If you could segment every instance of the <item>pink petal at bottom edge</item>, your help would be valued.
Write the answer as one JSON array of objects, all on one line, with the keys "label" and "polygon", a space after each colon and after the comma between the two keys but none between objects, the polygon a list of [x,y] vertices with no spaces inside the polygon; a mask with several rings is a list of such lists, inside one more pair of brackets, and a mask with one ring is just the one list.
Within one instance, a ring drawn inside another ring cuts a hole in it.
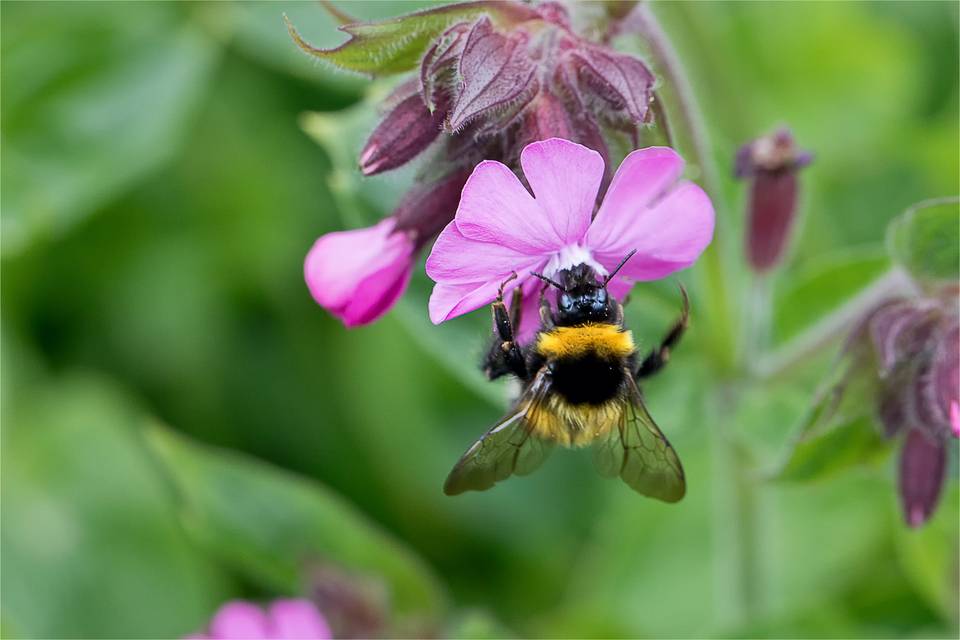
[{"label": "pink petal at bottom edge", "polygon": [[221,606],[210,623],[208,636],[220,640],[265,640],[269,638],[268,621],[265,613],[259,606],[243,601],[231,601]]},{"label": "pink petal at bottom edge", "polygon": [[268,613],[271,620],[273,637],[284,640],[328,640],[332,638],[331,632],[326,620],[312,602],[302,599],[287,599],[275,601],[269,605]]},{"label": "pink petal at bottom edge", "polygon": [[330,309],[349,329],[371,323],[389,311],[406,290],[412,275],[412,266],[408,266],[401,271],[397,271],[394,267],[389,267],[364,279],[344,306],[337,309]]},{"label": "pink petal at bottom edge", "polygon": [[519,277],[507,283],[510,272],[499,275],[484,282],[477,282],[457,284],[436,283],[429,299],[429,315],[432,322],[438,324],[457,316],[462,315],[493,302],[501,285],[506,282],[504,288],[504,299],[509,300],[508,294],[531,279],[530,272],[541,269],[546,261],[542,258],[534,257],[526,264],[517,265],[514,270]]},{"label": "pink petal at bottom edge", "polygon": [[950,417],[951,430],[954,437],[960,438],[960,403],[954,401],[951,402],[949,411]]}]

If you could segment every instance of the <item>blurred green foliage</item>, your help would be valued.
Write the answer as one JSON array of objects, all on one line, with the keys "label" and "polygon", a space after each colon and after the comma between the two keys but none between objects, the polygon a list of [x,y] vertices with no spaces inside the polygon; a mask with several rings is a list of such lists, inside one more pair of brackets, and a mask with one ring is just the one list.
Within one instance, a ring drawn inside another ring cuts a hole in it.
[{"label": "blurred green foliage", "polygon": [[[2,3],[2,419],[2,630],[9,637],[162,637],[194,632],[227,597],[265,598],[299,592],[308,562],[325,560],[384,581],[396,615],[456,637],[671,636],[957,637],[957,499],[955,479],[936,517],[921,531],[907,531],[900,522],[889,457],[811,484],[765,483],[762,472],[778,465],[837,352],[835,342],[784,376],[758,381],[724,375],[710,360],[712,334],[694,296],[694,326],[668,369],[645,388],[651,410],[680,453],[688,473],[689,496],[679,505],[656,504],[594,475],[587,456],[560,452],[539,473],[484,494],[445,498],[439,487],[458,454],[502,411],[510,388],[483,382],[473,366],[489,326],[484,312],[435,328],[426,319],[427,278],[418,273],[403,304],[376,325],[349,332],[313,304],[302,281],[302,258],[318,234],[383,216],[409,182],[409,171],[361,180],[353,163],[384,87],[320,66],[296,49],[283,24],[282,13],[317,47],[343,43],[333,19],[312,3]],[[957,6],[949,3],[663,3],[655,6],[687,63],[709,123],[720,168],[729,171],[737,145],[784,122],[818,158],[803,174],[803,218],[788,265],[773,280],[773,342],[778,344],[801,334],[888,268],[884,245],[886,224],[915,201],[958,193]],[[718,228],[735,309],[745,304],[748,279],[740,253],[742,186],[727,179]],[[629,321],[645,344],[655,341],[677,312],[675,281],[639,286],[629,308]],[[343,3],[359,19],[399,15],[424,3]]]}]

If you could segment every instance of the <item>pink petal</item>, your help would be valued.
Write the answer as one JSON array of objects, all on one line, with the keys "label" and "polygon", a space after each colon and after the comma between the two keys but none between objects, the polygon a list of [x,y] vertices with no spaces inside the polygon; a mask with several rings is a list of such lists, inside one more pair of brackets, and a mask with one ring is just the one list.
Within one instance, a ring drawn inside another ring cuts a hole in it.
[{"label": "pink petal", "polygon": [[633,282],[623,278],[618,275],[607,286],[608,294],[622,304],[624,302],[624,298],[628,295],[634,284]]},{"label": "pink petal", "polygon": [[612,245],[636,223],[644,210],[664,194],[676,183],[683,171],[684,161],[674,150],[666,147],[650,147],[631,152],[620,165],[613,179],[602,204],[587,234],[588,246],[603,248]]},{"label": "pink petal", "polygon": [[[495,281],[485,283],[445,284],[438,283],[434,287],[428,303],[429,317],[434,324],[439,324],[451,318],[468,312],[487,304],[495,298],[499,286]],[[505,291],[509,291],[516,287],[515,282],[505,287]]]},{"label": "pink petal", "polygon": [[637,280],[650,280],[662,278],[678,270],[688,267],[696,260],[711,241],[714,227],[714,213],[710,198],[694,183],[685,182],[680,184],[661,199],[644,208],[635,211],[632,224],[621,226],[621,235],[604,237],[603,244],[593,244],[600,241],[591,236],[593,226],[588,233],[588,243],[596,258],[608,269],[614,268],[631,250],[636,249],[637,253],[620,271],[623,276]]},{"label": "pink petal", "polygon": [[523,292],[520,327],[515,327],[517,341],[525,345],[530,343],[536,335],[540,327],[540,292],[543,284],[538,280],[530,278],[523,286]]},{"label": "pink petal", "polygon": [[442,231],[435,242],[426,263],[426,274],[436,282],[447,284],[461,284],[494,281],[501,282],[514,271],[521,275],[526,267],[542,259],[533,258],[512,248],[492,242],[485,242],[473,240],[464,236],[452,221]]},{"label": "pink petal", "polygon": [[330,629],[325,619],[312,602],[302,599],[275,600],[270,606],[268,612],[272,625],[272,637],[284,640],[330,640],[332,637]]},{"label": "pink petal", "polygon": [[950,405],[949,412],[951,427],[951,431],[954,437],[960,438],[960,402],[952,401]]},{"label": "pink petal", "polygon": [[525,177],[534,194],[536,201],[547,214],[562,244],[579,243],[589,226],[596,202],[597,193],[604,174],[604,159],[599,153],[579,144],[560,138],[552,138],[547,140],[526,145],[521,154],[521,163]]},{"label": "pink petal", "polygon": [[210,637],[220,640],[258,640],[270,638],[267,617],[261,608],[251,603],[240,601],[233,601],[225,604],[219,609],[210,623],[209,632]]},{"label": "pink petal", "polygon": [[565,243],[554,228],[548,212],[535,201],[508,167],[496,161],[482,161],[474,170],[463,189],[455,220],[458,230],[466,237],[478,241],[500,244],[525,254],[540,254],[558,249]]},{"label": "pink petal", "polygon": [[393,307],[406,289],[412,275],[412,269],[407,266],[403,268],[388,267],[379,272],[373,274],[359,283],[354,296],[337,314],[347,328],[351,328],[368,324],[379,318]]},{"label": "pink petal", "polygon": [[[429,302],[429,313],[431,321],[436,324],[492,303],[496,296],[499,288],[509,274],[483,282],[449,284],[437,283],[434,287]],[[517,286],[524,285],[524,292],[528,292],[532,280],[529,276],[529,271],[541,271],[546,261],[541,258],[534,262],[523,265],[516,269],[520,277],[504,285],[504,299],[509,300],[509,295]]]},{"label": "pink petal", "polygon": [[326,234],[317,240],[305,259],[304,272],[307,285],[316,302],[338,316],[348,328],[370,322],[389,310],[407,286],[411,274],[414,246],[409,236],[404,233],[393,233],[395,221],[389,218],[370,228]]}]

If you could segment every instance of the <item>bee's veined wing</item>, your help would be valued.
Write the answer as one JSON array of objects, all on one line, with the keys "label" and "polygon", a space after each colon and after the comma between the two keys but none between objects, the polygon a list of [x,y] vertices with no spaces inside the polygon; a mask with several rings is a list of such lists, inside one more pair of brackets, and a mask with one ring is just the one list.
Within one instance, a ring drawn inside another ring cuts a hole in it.
[{"label": "bee's veined wing", "polygon": [[538,468],[552,451],[552,442],[543,440],[532,434],[533,426],[527,419],[544,400],[549,391],[550,377],[545,368],[539,371],[530,385],[517,402],[514,408],[469,448],[462,456],[448,476],[444,485],[444,494],[456,495],[469,490],[483,491],[512,475],[526,475]]},{"label": "bee's veined wing", "polygon": [[647,410],[640,392],[628,370],[626,391],[622,416],[618,429],[612,429],[604,439],[594,445],[594,462],[600,474],[612,477],[619,477],[632,488],[643,495],[668,502],[677,502],[686,494],[685,476],[678,456]]}]

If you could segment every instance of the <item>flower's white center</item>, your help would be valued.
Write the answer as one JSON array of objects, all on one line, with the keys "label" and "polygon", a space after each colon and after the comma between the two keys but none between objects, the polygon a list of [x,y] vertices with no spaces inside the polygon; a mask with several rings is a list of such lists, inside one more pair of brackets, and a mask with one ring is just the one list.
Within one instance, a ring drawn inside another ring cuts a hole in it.
[{"label": "flower's white center", "polygon": [[599,262],[595,261],[590,250],[578,244],[564,246],[559,252],[552,254],[544,270],[544,274],[548,277],[552,277],[558,272],[564,269],[569,269],[580,264],[586,264],[591,267],[600,275],[606,275],[607,271]]}]

